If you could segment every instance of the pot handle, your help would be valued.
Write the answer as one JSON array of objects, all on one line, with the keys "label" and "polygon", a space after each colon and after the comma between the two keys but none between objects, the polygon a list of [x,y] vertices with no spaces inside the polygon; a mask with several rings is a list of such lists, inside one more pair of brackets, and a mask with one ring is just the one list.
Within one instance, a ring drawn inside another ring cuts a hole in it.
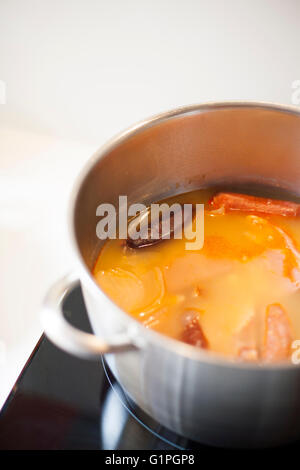
[{"label": "pot handle", "polygon": [[92,359],[99,359],[102,354],[113,353],[119,353],[137,348],[131,339],[129,333],[118,334],[106,341],[92,334],[81,331],[70,324],[64,317],[62,307],[63,301],[67,294],[80,284],[79,279],[73,272],[55,283],[50,289],[47,294],[43,304],[41,319],[46,336],[57,346],[65,351],[81,358]]}]

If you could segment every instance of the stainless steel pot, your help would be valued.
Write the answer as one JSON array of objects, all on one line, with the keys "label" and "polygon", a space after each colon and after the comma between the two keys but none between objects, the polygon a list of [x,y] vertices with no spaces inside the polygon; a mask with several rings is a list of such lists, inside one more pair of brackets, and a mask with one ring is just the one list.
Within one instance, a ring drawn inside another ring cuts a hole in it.
[{"label": "stainless steel pot", "polygon": [[[43,322],[47,336],[62,349],[79,356],[93,358],[105,353],[109,364],[117,378],[136,403],[150,415],[168,428],[197,441],[221,446],[246,447],[276,445],[300,437],[300,369],[292,364],[271,366],[240,364],[197,349],[147,329],[117,307],[96,284],[91,274],[101,243],[96,236],[96,207],[103,202],[117,204],[119,195],[128,195],[128,202],[151,202],[171,194],[222,182],[247,184],[252,183],[276,186],[299,194],[300,172],[300,109],[261,103],[234,102],[190,106],[161,114],[136,125],[114,138],[94,155],[83,170],[75,186],[71,201],[70,224],[71,241],[78,264],[78,272],[70,275],[57,283],[48,294],[43,309]],[[89,316],[95,335],[86,334],[72,327],[63,317],[61,307],[63,297],[80,281]]]}]

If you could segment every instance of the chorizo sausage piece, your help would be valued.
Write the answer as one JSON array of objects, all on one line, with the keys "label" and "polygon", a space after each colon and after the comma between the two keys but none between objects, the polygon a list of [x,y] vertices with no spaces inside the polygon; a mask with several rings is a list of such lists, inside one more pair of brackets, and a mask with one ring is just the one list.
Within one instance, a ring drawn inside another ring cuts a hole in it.
[{"label": "chorizo sausage piece", "polygon": [[273,304],[268,306],[266,312],[265,335],[262,356],[263,360],[270,362],[282,361],[289,358],[291,350],[292,335],[290,321],[287,313],[280,304]]},{"label": "chorizo sausage piece", "polygon": [[182,335],[181,340],[186,343],[197,347],[207,349],[208,347],[208,342],[205,336],[197,318],[196,317],[192,317],[185,325]]},{"label": "chorizo sausage piece", "polygon": [[295,217],[300,215],[300,205],[290,201],[284,201],[247,195],[243,194],[219,192],[209,202],[210,209],[215,210],[223,208],[225,212],[232,211],[238,211],[265,214],[287,216],[291,216]]}]

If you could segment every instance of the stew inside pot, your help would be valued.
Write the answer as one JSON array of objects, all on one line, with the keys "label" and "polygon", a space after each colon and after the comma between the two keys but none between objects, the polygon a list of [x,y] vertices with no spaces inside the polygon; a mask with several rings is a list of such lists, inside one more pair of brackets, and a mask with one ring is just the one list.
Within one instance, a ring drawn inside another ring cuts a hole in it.
[{"label": "stew inside pot", "polygon": [[[260,361],[273,362],[290,360],[292,340],[300,338],[300,209],[297,203],[210,190],[199,190],[170,198],[163,202],[185,204],[204,204],[204,246],[199,250],[186,250],[186,238],[161,240],[161,227],[157,228],[156,238],[153,243],[136,240],[108,240],[101,250],[93,272],[98,284],[120,307],[150,328],[199,348],[204,348],[243,361]],[[190,223],[195,224],[195,213]]]}]

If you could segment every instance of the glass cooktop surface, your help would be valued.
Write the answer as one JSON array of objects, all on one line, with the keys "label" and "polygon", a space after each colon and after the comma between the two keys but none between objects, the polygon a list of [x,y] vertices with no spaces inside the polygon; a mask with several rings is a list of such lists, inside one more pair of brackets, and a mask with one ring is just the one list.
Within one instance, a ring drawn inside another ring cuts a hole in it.
[{"label": "glass cooktop surface", "polygon": [[[111,373],[104,359],[93,362],[82,360],[71,356],[55,347],[44,335],[37,345],[20,376],[2,410],[0,420],[0,449],[28,449],[32,450],[53,449],[102,449],[111,450],[156,449],[160,450],[192,448],[194,444],[166,429],[147,415],[134,404],[124,392]],[[73,291],[64,302],[64,311],[67,318],[76,326],[86,331],[91,331],[82,297],[80,288]]]},{"label": "glass cooktop surface", "polygon": [[[36,347],[14,387],[1,412],[0,419],[0,450],[52,450],[56,449],[127,450],[175,450],[194,449],[198,452],[210,450],[217,452],[221,450],[190,441],[165,428],[147,415],[132,402],[114,378],[104,360],[90,362],[73,357],[58,349],[43,336]],[[76,326],[86,331],[91,331],[82,297],[80,288],[76,288],[64,301],[64,311],[67,318]],[[290,447],[297,448],[299,444],[294,444]]]}]

